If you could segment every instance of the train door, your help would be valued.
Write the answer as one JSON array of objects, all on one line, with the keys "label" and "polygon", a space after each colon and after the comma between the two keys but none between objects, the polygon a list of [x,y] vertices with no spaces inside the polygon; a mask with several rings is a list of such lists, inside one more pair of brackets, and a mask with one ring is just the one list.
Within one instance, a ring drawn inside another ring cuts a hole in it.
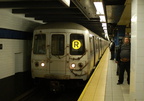
[{"label": "train door", "polygon": [[92,39],[93,43],[93,50],[94,54],[93,52],[94,56],[94,60],[93,58],[94,62],[94,67],[95,65],[96,53],[95,49],[96,45],[95,44],[95,39],[93,35]]},{"label": "train door", "polygon": [[98,37],[97,40],[98,45],[96,46],[98,46],[97,50],[98,54],[98,60],[100,57],[100,42]]},{"label": "train door", "polygon": [[90,53],[91,61],[90,62],[91,66],[89,66],[93,68],[95,64],[94,60],[95,62],[95,49],[94,40],[94,36],[90,37],[89,36],[89,41],[90,49]]},{"label": "train door", "polygon": [[97,64],[99,57],[98,45],[98,41],[96,36],[95,41],[95,56],[96,54],[95,60],[95,64]]},{"label": "train door", "polygon": [[51,33],[51,37],[50,35],[51,39],[50,44],[51,44],[50,47],[50,71],[49,69],[50,73],[50,74],[54,74],[61,75],[66,73],[66,52],[67,54],[66,49],[66,34],[62,33],[59,34],[55,33]]},{"label": "train door", "polygon": [[99,39],[99,46],[100,58],[102,54],[101,42],[101,39]]}]

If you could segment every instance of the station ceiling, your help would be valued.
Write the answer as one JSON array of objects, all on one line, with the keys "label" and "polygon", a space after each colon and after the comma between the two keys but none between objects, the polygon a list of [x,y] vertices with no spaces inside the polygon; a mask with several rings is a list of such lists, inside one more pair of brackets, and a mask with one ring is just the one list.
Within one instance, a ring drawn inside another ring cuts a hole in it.
[{"label": "station ceiling", "polygon": [[[92,31],[96,33],[101,36],[102,36],[103,29],[98,15],[96,15],[96,10],[93,3],[93,2],[97,0],[71,0],[70,5],[70,7],[66,6],[61,0],[0,0],[0,9],[3,8],[8,8],[12,9],[12,13],[15,14],[24,14],[24,16],[30,18],[34,18],[35,20],[39,20],[45,22],[43,23],[56,22],[75,22],[80,24],[86,27]],[[128,0],[103,0],[106,16],[108,27],[108,33],[112,35],[113,29],[117,26],[118,22],[120,25],[125,25],[122,21],[119,23],[120,20],[124,10],[126,1],[130,1]]]}]

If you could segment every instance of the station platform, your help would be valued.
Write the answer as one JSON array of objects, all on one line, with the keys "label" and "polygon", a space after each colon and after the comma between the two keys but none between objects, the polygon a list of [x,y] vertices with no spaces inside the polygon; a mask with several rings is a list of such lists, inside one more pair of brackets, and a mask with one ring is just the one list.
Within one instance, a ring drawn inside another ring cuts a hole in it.
[{"label": "station platform", "polygon": [[110,60],[110,54],[109,47],[105,52],[101,59],[101,60],[95,70],[85,87],[78,100],[79,101],[130,101],[129,98],[129,91],[130,85],[127,84],[126,80],[127,76],[125,72],[125,79],[123,84],[121,85],[117,85],[118,80],[118,76],[116,75],[117,65],[114,60]]}]

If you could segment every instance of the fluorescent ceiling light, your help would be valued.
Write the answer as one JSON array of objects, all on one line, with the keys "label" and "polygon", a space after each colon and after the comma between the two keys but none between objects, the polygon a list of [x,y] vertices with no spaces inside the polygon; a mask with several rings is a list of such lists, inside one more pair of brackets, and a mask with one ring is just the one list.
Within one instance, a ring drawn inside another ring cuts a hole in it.
[{"label": "fluorescent ceiling light", "polygon": [[106,26],[102,28],[104,29],[104,30],[108,28]]},{"label": "fluorescent ceiling light", "polygon": [[104,11],[102,2],[94,2],[95,7],[97,11],[96,15],[97,14],[104,14]]},{"label": "fluorescent ceiling light", "polygon": [[106,22],[105,16],[99,16],[100,18],[100,22]]},{"label": "fluorescent ceiling light", "polygon": [[107,26],[106,23],[102,23],[102,27],[106,27]]},{"label": "fluorescent ceiling light", "polygon": [[104,33],[108,34],[108,33],[107,29],[104,29]]},{"label": "fluorescent ceiling light", "polygon": [[[109,37],[108,37],[107,24],[106,24],[106,18],[104,13],[103,2],[99,2],[103,0],[97,0],[97,1],[95,0],[94,5],[97,11],[96,14],[99,15],[100,18],[100,22],[102,22],[102,26],[105,34],[105,37],[107,37],[109,41]],[[97,2],[98,1],[98,2]]]},{"label": "fluorescent ceiling light", "polygon": [[106,37],[109,41],[109,38],[107,30],[104,30],[105,34],[105,39]]},{"label": "fluorescent ceiling light", "polygon": [[61,0],[63,3],[69,7],[70,7],[70,0]]},{"label": "fluorescent ceiling light", "polygon": [[105,34],[105,38],[107,38],[109,40],[108,34]]}]

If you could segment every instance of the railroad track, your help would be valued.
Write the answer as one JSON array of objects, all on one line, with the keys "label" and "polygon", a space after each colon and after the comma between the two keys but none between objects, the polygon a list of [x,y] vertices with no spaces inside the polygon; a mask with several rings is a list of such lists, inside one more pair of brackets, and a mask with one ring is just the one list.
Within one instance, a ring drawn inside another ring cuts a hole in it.
[{"label": "railroad track", "polygon": [[58,92],[54,92],[50,91],[50,90],[49,86],[44,85],[42,86],[43,85],[39,85],[26,92],[20,96],[13,100],[14,101],[77,101],[77,100],[81,93],[84,87],[85,86],[81,86],[77,87],[75,86],[71,87],[68,87],[63,90]]}]

